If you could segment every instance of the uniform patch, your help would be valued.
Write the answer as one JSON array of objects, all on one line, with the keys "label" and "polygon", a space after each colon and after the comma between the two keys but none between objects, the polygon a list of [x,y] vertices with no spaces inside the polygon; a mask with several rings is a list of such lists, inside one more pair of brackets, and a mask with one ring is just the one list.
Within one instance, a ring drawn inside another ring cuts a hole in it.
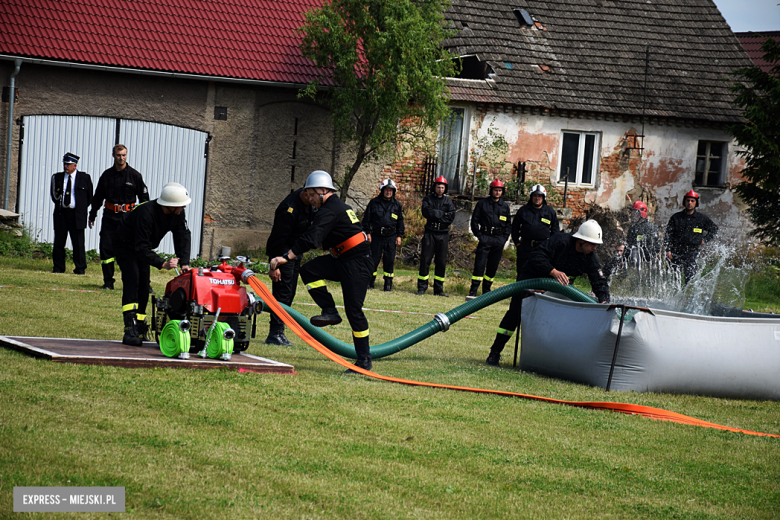
[{"label": "uniform patch", "polygon": [[294,208],[292,207],[288,207],[287,213],[288,211],[288,213],[292,213],[294,212]]},{"label": "uniform patch", "polygon": [[354,211],[352,209],[348,209],[346,212],[351,222],[351,223],[355,224],[359,222],[359,220],[356,215]]},{"label": "uniform patch", "polygon": [[398,217],[395,213],[391,213],[391,216],[392,218],[397,220],[398,218]]},{"label": "uniform patch", "polygon": [[641,241],[644,240],[644,236],[642,235],[637,235],[636,238],[637,241]]},{"label": "uniform patch", "polygon": [[548,225],[552,223],[551,222],[550,220],[545,218],[540,218],[541,222]]},{"label": "uniform patch", "polygon": [[508,220],[507,219],[507,217],[505,216],[499,216],[499,220],[504,221]]},{"label": "uniform patch", "polygon": [[696,233],[702,234],[701,233],[704,231],[700,228],[693,228],[693,232]]}]

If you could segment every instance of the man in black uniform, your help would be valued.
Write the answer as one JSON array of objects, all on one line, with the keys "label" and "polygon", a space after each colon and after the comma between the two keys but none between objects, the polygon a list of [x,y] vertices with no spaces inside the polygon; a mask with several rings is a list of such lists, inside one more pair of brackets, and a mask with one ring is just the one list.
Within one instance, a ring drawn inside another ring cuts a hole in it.
[{"label": "man in black uniform", "polygon": [[631,216],[634,222],[628,231],[625,245],[627,252],[624,256],[639,262],[647,262],[657,258],[661,250],[661,246],[658,228],[648,218],[648,206],[642,201],[638,200],[632,205]]},{"label": "man in black uniform", "polygon": [[546,190],[541,184],[537,184],[532,187],[528,203],[521,207],[517,212],[512,222],[512,240],[517,249],[517,273],[520,273],[524,265],[528,259],[533,248],[540,244],[554,234],[560,232],[559,224],[556,212],[546,204]]},{"label": "man in black uniform", "polygon": [[695,211],[699,204],[699,195],[693,189],[685,194],[683,201],[684,209],[671,217],[664,237],[664,244],[667,257],[675,269],[683,269],[685,283],[693,279],[698,269],[696,262],[699,252],[699,248],[706,242],[713,240],[717,234],[719,228],[707,216]]},{"label": "man in black uniform", "polygon": [[395,198],[397,186],[389,177],[380,184],[380,195],[370,200],[366,208],[362,224],[363,230],[367,233],[371,249],[371,254],[374,265],[373,274],[369,281],[369,288],[374,289],[379,262],[384,257],[383,269],[384,291],[391,291],[393,283],[396,248],[400,246],[404,231],[403,210],[400,203]]},{"label": "man in black uniform", "polygon": [[435,265],[433,289],[436,296],[447,297],[443,288],[448,254],[449,228],[454,220],[456,211],[455,205],[449,197],[445,195],[447,188],[447,179],[443,176],[439,176],[433,182],[434,193],[427,195],[422,201],[422,216],[427,219],[424,235],[421,244],[420,265],[418,277],[417,294],[423,296],[428,287],[430,263],[433,259]]},{"label": "man in black uniform", "polygon": [[137,199],[139,203],[148,201],[149,197],[147,188],[140,173],[127,164],[127,148],[121,144],[117,144],[113,148],[114,165],[101,174],[95,192],[89,217],[89,228],[93,227],[99,210],[105,205],[100,232],[100,254],[104,283],[101,289],[114,290],[114,251],[113,238],[123,215],[132,209]]},{"label": "man in black uniform", "polygon": [[[304,187],[289,194],[276,209],[273,226],[266,245],[266,251],[270,260],[275,257],[284,255],[294,243],[310,227],[314,214]],[[272,282],[272,293],[277,300],[289,306],[292,305],[296,292],[301,261],[301,256],[269,272]],[[271,313],[269,333],[265,343],[270,344],[287,346],[291,345],[284,333],[284,324],[275,314]]]},{"label": "man in black uniform", "polygon": [[497,179],[490,183],[490,195],[480,200],[474,209],[471,220],[471,231],[479,241],[475,255],[475,261],[470,290],[466,300],[475,298],[481,282],[483,294],[490,291],[504,248],[511,231],[511,218],[509,205],[501,199],[505,188],[502,182]]},{"label": "man in black uniform", "polygon": [[300,268],[300,275],[312,298],[322,308],[322,314],[310,318],[311,325],[319,327],[340,324],[342,319],[337,310],[333,298],[326,288],[326,280],[341,282],[345,311],[351,327],[357,358],[355,365],[366,370],[371,370],[372,364],[369,342],[369,325],[362,308],[373,267],[368,240],[354,211],[336,196],[330,175],[321,169],[310,173],[305,186],[311,205],[317,209],[311,226],[302,236],[298,238],[288,252],[271,260],[270,268],[274,269],[301,256],[307,251],[322,245],[323,249],[330,251],[331,255],[323,255],[307,262]]},{"label": "man in black uniform", "polygon": [[63,157],[63,171],[52,174],[50,184],[50,196],[55,205],[53,217],[54,232],[53,257],[53,273],[65,273],[65,246],[69,234],[73,249],[73,258],[75,266],[74,273],[78,275],[84,275],[87,266],[85,248],[85,231],[87,224],[87,210],[92,201],[93,193],[93,185],[89,173],[76,170],[79,157],[71,153],[66,153]]},{"label": "man in black uniform", "polygon": [[[159,198],[142,204],[136,205],[127,217],[122,220],[114,238],[116,260],[121,270],[123,286],[122,305],[125,330],[122,343],[132,346],[141,346],[148,329],[146,322],[146,309],[149,293],[150,267],[169,270],[181,265],[182,271],[189,271],[191,235],[187,225],[184,209],[191,201],[186,189],[179,183],[171,182],[164,186]],[[176,257],[164,260],[154,252],[168,231],[172,233]]]},{"label": "man in black uniform", "polygon": [[[546,277],[554,278],[563,285],[570,285],[578,275],[587,274],[593,291],[600,303],[608,302],[610,297],[608,283],[601,270],[599,262],[594,253],[598,244],[602,244],[602,229],[596,221],[588,220],[581,225],[576,234],[557,233],[532,250],[528,260],[516,277],[518,281]],[[519,325],[523,295],[512,296],[510,306],[500,324],[486,363],[498,367],[501,352]]]}]

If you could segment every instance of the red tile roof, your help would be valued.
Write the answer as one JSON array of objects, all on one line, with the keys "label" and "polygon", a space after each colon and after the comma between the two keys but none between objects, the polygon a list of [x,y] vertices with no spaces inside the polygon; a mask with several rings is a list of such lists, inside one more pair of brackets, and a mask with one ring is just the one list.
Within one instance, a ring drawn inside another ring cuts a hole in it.
[{"label": "red tile roof", "polygon": [[295,29],[304,23],[304,12],[320,5],[324,0],[1,0],[0,5],[0,54],[60,61],[190,74],[302,84],[317,77],[317,70],[310,61],[302,57],[298,46],[300,39]]},{"label": "red tile roof", "polygon": [[769,72],[772,67],[772,65],[764,60],[764,53],[760,50],[767,37],[771,38],[777,42],[780,42],[780,31],[771,31],[758,33],[750,32],[739,32],[735,34],[750,58],[755,65],[765,72]]}]

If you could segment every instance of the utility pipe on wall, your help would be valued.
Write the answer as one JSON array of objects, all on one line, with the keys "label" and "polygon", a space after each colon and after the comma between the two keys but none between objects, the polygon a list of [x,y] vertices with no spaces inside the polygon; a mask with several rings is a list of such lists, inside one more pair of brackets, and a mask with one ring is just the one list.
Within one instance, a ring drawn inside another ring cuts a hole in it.
[{"label": "utility pipe on wall", "polygon": [[14,59],[15,68],[10,78],[9,114],[8,116],[7,135],[6,157],[5,178],[4,203],[3,208],[10,211],[9,204],[10,178],[11,176],[11,166],[13,135],[13,119],[15,96],[15,79],[20,70],[22,59]]}]

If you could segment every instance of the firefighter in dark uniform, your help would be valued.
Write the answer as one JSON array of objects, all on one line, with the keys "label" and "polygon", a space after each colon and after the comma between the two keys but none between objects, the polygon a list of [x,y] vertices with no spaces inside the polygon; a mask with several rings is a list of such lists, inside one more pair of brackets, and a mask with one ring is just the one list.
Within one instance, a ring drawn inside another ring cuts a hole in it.
[{"label": "firefighter in dark uniform", "polygon": [[546,203],[546,190],[541,184],[537,184],[532,187],[528,203],[521,207],[517,212],[512,222],[511,238],[517,249],[517,273],[520,273],[524,265],[528,259],[533,248],[540,244],[554,234],[560,232],[559,224],[556,212]]},{"label": "firefighter in dark uniform", "polygon": [[467,300],[475,298],[481,283],[483,295],[490,291],[506,243],[511,233],[511,218],[509,205],[501,199],[505,189],[503,183],[497,179],[490,183],[490,194],[478,202],[473,212],[471,220],[471,231],[479,241],[475,255],[475,261],[471,284]]},{"label": "firefighter in dark uniform", "polygon": [[718,226],[705,215],[696,211],[699,204],[699,195],[694,190],[690,190],[683,198],[684,209],[671,217],[664,237],[664,244],[667,257],[675,269],[682,269],[686,283],[694,278],[698,269],[696,262],[699,252],[699,248],[705,243],[714,239],[718,231]]},{"label": "firefighter in dark uniform", "polygon": [[[571,285],[576,277],[584,274],[588,276],[592,289],[600,303],[608,302],[610,298],[608,282],[604,276],[595,253],[597,246],[603,243],[601,226],[594,220],[588,220],[581,225],[577,233],[556,233],[536,247],[531,252],[529,258],[517,276],[518,281],[537,278],[552,277],[563,285]],[[500,324],[486,363],[495,366],[499,364],[501,352],[519,325],[523,295],[512,296],[510,306]]]},{"label": "firefighter in dark uniform", "polygon": [[[122,306],[125,329],[122,343],[133,346],[141,346],[148,329],[146,321],[146,309],[149,293],[150,267],[169,270],[181,265],[182,271],[189,271],[191,235],[187,225],[184,207],[191,202],[188,192],[181,184],[171,182],[164,186],[159,198],[136,206],[122,221],[114,237],[116,259],[121,271],[123,285]],[[168,231],[172,233],[176,257],[164,260],[154,252]]]},{"label": "firefighter in dark uniform", "polygon": [[55,173],[51,176],[50,187],[50,196],[55,205],[53,216],[54,237],[53,250],[53,273],[64,273],[66,256],[65,247],[69,235],[73,249],[74,275],[85,275],[87,264],[85,248],[85,230],[87,226],[87,211],[93,196],[93,186],[90,175],[85,172],[77,170],[77,164],[80,158],[72,153],[66,153],[63,157],[63,171]]},{"label": "firefighter in dark uniform", "polygon": [[428,287],[430,263],[434,260],[434,278],[433,287],[435,296],[447,297],[443,288],[446,272],[446,266],[448,257],[449,228],[454,220],[456,212],[455,206],[451,199],[445,195],[447,188],[447,179],[443,176],[439,176],[434,181],[433,186],[434,192],[426,196],[422,202],[422,215],[427,220],[424,228],[425,232],[421,243],[420,264],[417,288],[417,295],[424,295]]},{"label": "firefighter in dark uniform", "polygon": [[121,144],[117,144],[113,148],[114,165],[102,173],[96,188],[89,217],[89,228],[94,226],[97,214],[101,207],[105,206],[101,223],[100,236],[100,254],[104,283],[101,289],[113,290],[114,286],[115,256],[114,251],[113,238],[123,215],[134,207],[137,199],[140,204],[149,200],[148,190],[139,172],[127,164],[127,148]]},{"label": "firefighter in dark uniform", "polygon": [[374,289],[379,262],[384,258],[383,269],[384,291],[392,291],[396,250],[401,244],[402,237],[405,232],[402,206],[395,198],[397,188],[395,182],[388,178],[380,184],[380,195],[370,200],[366,208],[362,222],[363,230],[367,233],[371,247],[371,254],[374,265],[374,269],[368,287]]},{"label": "firefighter in dark uniform", "polygon": [[648,219],[648,206],[642,201],[638,200],[633,203],[631,213],[631,217],[634,222],[628,230],[626,240],[626,250],[623,255],[629,259],[638,262],[647,262],[652,260],[658,258],[661,249],[661,245],[659,231],[655,224]]},{"label": "firefighter in dark uniform", "polygon": [[[279,205],[276,210],[272,229],[266,245],[266,251],[270,260],[275,257],[284,255],[290,249],[293,244],[310,226],[313,218],[313,212],[308,197],[304,188],[300,188],[289,194]],[[301,261],[301,257],[280,266],[268,273],[272,281],[272,293],[277,300],[289,306],[292,305],[296,292]],[[275,314],[271,313],[269,333],[265,343],[270,344],[287,346],[292,345],[284,333],[284,324]]]},{"label": "firefighter in dark uniform", "polygon": [[326,286],[326,280],[341,282],[345,310],[352,332],[357,358],[355,365],[366,370],[371,370],[372,364],[369,342],[369,326],[362,309],[373,267],[368,240],[354,211],[336,196],[330,175],[326,171],[318,170],[310,174],[305,185],[311,205],[317,209],[311,226],[302,236],[298,238],[288,252],[271,260],[270,268],[274,269],[301,256],[307,251],[322,245],[323,249],[330,251],[330,255],[323,255],[307,262],[301,267],[300,276],[315,303],[322,309],[322,313],[310,319],[311,324],[317,327],[340,324],[342,319],[336,308],[334,300]]}]

